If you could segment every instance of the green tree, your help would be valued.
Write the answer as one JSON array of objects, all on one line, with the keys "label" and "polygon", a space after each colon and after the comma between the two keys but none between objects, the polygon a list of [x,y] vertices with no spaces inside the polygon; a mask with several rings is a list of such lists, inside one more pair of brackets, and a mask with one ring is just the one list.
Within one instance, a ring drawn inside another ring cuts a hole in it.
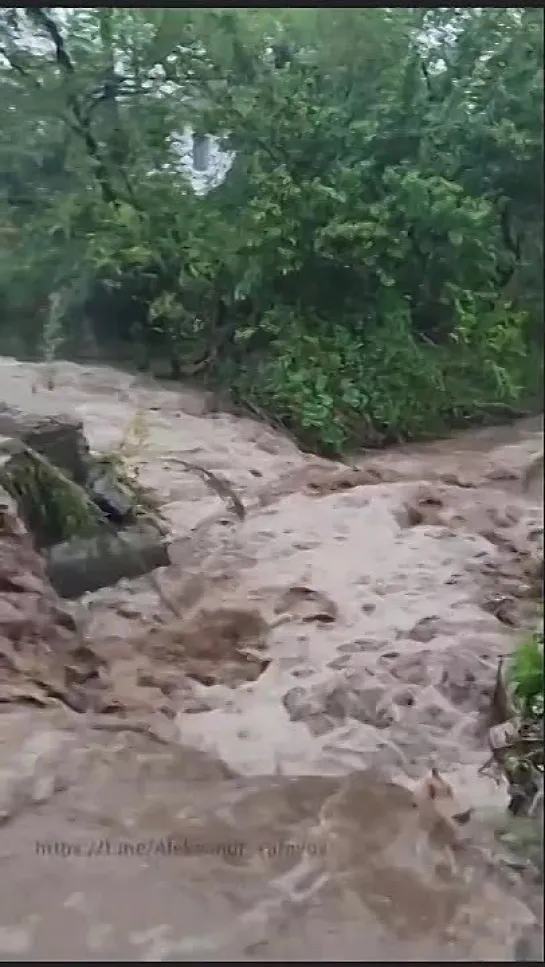
[{"label": "green tree", "polygon": [[[4,330],[25,331],[28,341],[40,341],[52,294],[61,292],[66,336],[76,343],[88,317],[100,342],[114,335],[145,360],[160,353],[169,359],[173,377],[190,372],[227,383],[235,396],[270,411],[314,447],[337,450],[351,444],[439,432],[447,426],[488,415],[532,393],[541,377],[534,348],[542,337],[543,12],[488,9],[112,9],[14,9],[1,13],[0,227],[8,243],[0,252],[0,297]],[[234,163],[224,183],[204,196],[194,191],[176,147],[187,125],[234,152]]]}]

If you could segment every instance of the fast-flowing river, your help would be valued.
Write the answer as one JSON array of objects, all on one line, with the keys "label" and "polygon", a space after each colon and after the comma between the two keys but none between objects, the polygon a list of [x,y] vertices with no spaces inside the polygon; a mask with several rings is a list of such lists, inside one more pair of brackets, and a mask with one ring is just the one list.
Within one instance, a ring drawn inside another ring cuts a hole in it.
[{"label": "fast-flowing river", "polygon": [[[43,367],[5,358],[0,361],[0,398],[24,409],[81,416],[93,450],[115,450],[136,416],[141,438],[132,459],[143,483],[155,489],[173,539],[171,568],[88,595],[78,605],[88,640],[104,656],[119,704],[150,723],[168,702],[171,714],[162,743],[134,730],[96,728],[60,706],[43,709],[8,703],[0,716],[0,856],[2,864],[0,958],[10,960],[239,961],[294,960],[397,961],[514,960],[516,940],[533,921],[535,892],[503,857],[491,829],[505,817],[506,789],[478,771],[488,757],[484,722],[500,657],[511,649],[531,617],[524,563],[538,554],[543,532],[542,491],[523,492],[521,476],[544,442],[541,418],[463,434],[445,441],[364,455],[347,467],[303,454],[289,439],[257,421],[208,410],[208,398],[196,391],[164,386],[109,367],[56,363],[53,389],[47,389]],[[194,461],[227,479],[247,509],[240,521],[180,459]],[[439,818],[415,806],[412,791],[434,764],[451,787],[454,797],[439,797]],[[450,813],[472,807],[462,843],[452,843]]]}]

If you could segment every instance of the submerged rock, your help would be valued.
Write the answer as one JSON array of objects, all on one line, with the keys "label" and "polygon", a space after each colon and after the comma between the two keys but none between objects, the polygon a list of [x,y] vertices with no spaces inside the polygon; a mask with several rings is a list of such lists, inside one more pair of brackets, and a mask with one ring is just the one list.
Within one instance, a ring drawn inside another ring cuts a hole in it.
[{"label": "submerged rock", "polygon": [[122,525],[133,521],[135,516],[134,505],[134,499],[127,489],[117,479],[112,469],[101,473],[89,481],[89,490],[91,497],[106,517],[115,524]]},{"label": "submerged rock", "polygon": [[168,544],[162,534],[152,525],[139,524],[120,532],[104,533],[88,539],[75,538],[49,548],[46,555],[48,576],[55,590],[64,598],[76,598],[89,591],[94,591],[113,584],[123,578],[134,578],[170,563]]}]

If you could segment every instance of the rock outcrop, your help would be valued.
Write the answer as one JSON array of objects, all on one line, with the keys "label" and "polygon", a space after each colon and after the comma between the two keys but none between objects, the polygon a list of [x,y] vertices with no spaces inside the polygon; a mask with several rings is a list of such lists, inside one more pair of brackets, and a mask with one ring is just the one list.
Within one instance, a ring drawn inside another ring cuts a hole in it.
[{"label": "rock outcrop", "polygon": [[161,528],[148,512],[143,514],[139,498],[119,479],[114,466],[109,461],[92,456],[81,421],[66,417],[38,416],[4,406],[0,410],[0,485],[16,500],[18,511],[38,548],[46,551],[48,576],[56,591],[64,597],[74,597],[112,584],[124,577],[134,577],[169,563],[168,548]]},{"label": "rock outcrop", "polygon": [[47,574],[54,588],[64,598],[76,598],[82,595],[114,584],[123,578],[134,578],[158,568],[168,566],[170,562],[168,544],[154,526],[140,524],[119,532],[104,533],[90,538],[74,538],[50,548],[46,554]]},{"label": "rock outcrop", "polygon": [[89,470],[89,447],[83,431],[83,421],[65,416],[40,416],[26,413],[19,409],[1,404],[0,409],[0,435],[17,439],[43,456],[78,484],[83,485],[87,478]]}]

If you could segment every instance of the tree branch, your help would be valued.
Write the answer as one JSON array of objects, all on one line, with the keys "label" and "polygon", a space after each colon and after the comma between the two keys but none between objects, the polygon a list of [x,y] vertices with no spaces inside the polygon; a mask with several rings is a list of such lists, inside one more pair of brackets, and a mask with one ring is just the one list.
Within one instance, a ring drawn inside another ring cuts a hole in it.
[{"label": "tree branch", "polygon": [[0,55],[4,56],[10,67],[26,80],[30,80],[36,87],[41,87],[40,81],[29,71],[19,63],[12,52],[10,53],[6,47],[0,45]]},{"label": "tree branch", "polygon": [[81,137],[85,144],[88,153],[95,165],[97,179],[99,183],[104,200],[109,203],[118,201],[117,194],[112,185],[110,176],[97,142],[91,130],[89,118],[83,110],[79,99],[73,87],[76,74],[74,65],[65,45],[57,24],[51,16],[47,13],[45,8],[38,7],[27,9],[26,13],[29,19],[42,29],[48,35],[54,46],[56,61],[65,77],[67,84],[66,94],[68,105],[74,118],[73,130]]}]

